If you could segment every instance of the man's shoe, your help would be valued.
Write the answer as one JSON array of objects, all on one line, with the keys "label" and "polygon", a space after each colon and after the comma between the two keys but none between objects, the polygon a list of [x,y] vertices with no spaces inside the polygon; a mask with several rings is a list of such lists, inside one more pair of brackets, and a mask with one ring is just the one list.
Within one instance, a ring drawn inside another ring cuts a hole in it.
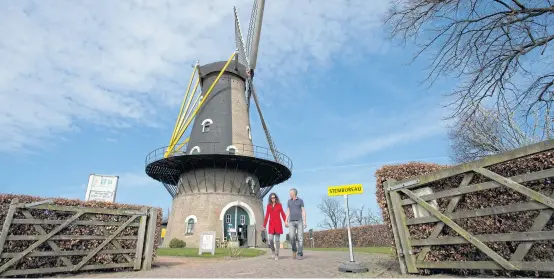
[{"label": "man's shoe", "polygon": [[270,259],[274,259],[275,258],[275,254],[273,251],[271,257],[268,258]]},{"label": "man's shoe", "polygon": [[279,260],[279,256],[277,255],[275,255],[274,259],[277,260]]},{"label": "man's shoe", "polygon": [[297,252],[293,252],[292,258],[295,259],[297,258]]},{"label": "man's shoe", "polygon": [[301,255],[299,254],[297,258],[298,260],[302,260],[303,259],[303,255]]}]

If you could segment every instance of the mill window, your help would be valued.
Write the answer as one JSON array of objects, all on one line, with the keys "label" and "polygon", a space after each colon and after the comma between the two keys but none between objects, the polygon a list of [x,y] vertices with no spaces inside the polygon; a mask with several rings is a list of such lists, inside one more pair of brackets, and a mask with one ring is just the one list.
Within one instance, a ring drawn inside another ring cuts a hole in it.
[{"label": "mill window", "polygon": [[186,234],[191,235],[189,234],[193,234],[194,226],[195,222],[194,224],[194,219],[192,218],[190,218],[187,222]]},{"label": "mill window", "polygon": [[200,151],[201,151],[199,146],[195,146],[190,150],[190,154],[193,154],[196,150],[196,153],[200,153]]},{"label": "mill window", "polygon": [[202,126],[202,132],[204,133],[209,132],[210,127],[213,122],[211,119],[205,119],[204,121],[203,119]]},{"label": "mill window", "polygon": [[229,151],[229,154],[233,155],[237,153],[237,148],[233,145],[231,145],[227,147],[226,150],[228,153]]},{"label": "mill window", "polygon": [[249,187],[251,191],[251,193],[254,193],[255,191],[255,183],[252,177],[247,177],[246,179],[246,183]]}]

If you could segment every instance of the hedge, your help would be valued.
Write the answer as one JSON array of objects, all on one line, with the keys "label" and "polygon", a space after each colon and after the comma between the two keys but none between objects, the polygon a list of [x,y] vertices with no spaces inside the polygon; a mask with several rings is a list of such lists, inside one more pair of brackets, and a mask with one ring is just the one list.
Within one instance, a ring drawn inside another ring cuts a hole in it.
[{"label": "hedge", "polygon": [[[411,177],[422,175],[448,167],[448,166],[431,163],[411,162],[406,164],[386,165],[377,170],[375,174],[376,178],[376,190],[377,202],[380,208],[383,221],[388,228],[392,235],[392,228],[387,204],[383,184],[387,180],[394,179],[399,181]],[[389,244],[396,248],[394,244],[394,238],[391,238]]]},{"label": "hedge", "polygon": [[[532,211],[459,219],[454,222],[472,234],[486,234],[520,232],[528,231],[539,211]],[[376,194],[384,222],[391,229],[390,219],[384,192],[383,183],[388,179],[402,180],[442,169],[448,166],[429,163],[411,162],[406,164],[386,165],[376,171]],[[506,187],[497,188],[463,195],[455,210],[459,211],[472,210],[497,206],[502,206],[532,201],[525,196]],[[509,177],[554,168],[554,157],[552,151],[541,153],[487,167],[491,171],[497,173],[505,177]],[[491,259],[471,244],[461,245],[433,246],[424,261],[485,261]],[[554,261],[554,241],[537,241],[523,261]],[[464,175],[459,175],[424,185],[436,192],[458,187]],[[487,244],[490,248],[508,260],[520,242],[495,242]],[[552,178],[520,183],[547,196],[551,196],[554,190],[552,186]],[[437,223],[429,223],[409,226],[409,232],[412,239],[424,239],[428,237]],[[452,197],[437,199],[439,211],[443,212]],[[476,173],[469,184],[476,184],[491,180]],[[446,226],[439,237],[452,236],[458,236],[456,232]],[[404,211],[408,219],[415,217],[410,206],[405,206]],[[552,218],[543,230],[554,230],[554,221]],[[418,253],[422,247],[414,247],[414,253]],[[408,197],[401,193],[401,198],[404,199]],[[463,270],[462,273],[469,274],[468,270]],[[430,269],[422,272],[429,273]],[[502,275],[511,275],[507,272]]]},{"label": "hedge", "polygon": [[[387,225],[373,225],[354,227],[351,228],[353,247],[377,247],[388,246],[391,242],[392,234]],[[348,236],[346,227],[339,229],[335,229],[319,231],[314,231],[312,235],[313,235],[314,248],[327,248],[348,247]],[[309,232],[304,232],[304,247],[311,247],[312,244],[309,238]]]},{"label": "hedge", "polygon": [[[4,223],[11,201],[16,198],[21,203],[29,203],[46,200],[52,200],[52,204],[64,206],[69,206],[95,208],[141,210],[147,206],[91,201],[87,202],[75,199],[48,198],[24,195],[0,194],[0,226]],[[8,269],[25,269],[59,267],[65,265],[56,257],[24,257],[19,262]],[[62,251],[85,250],[93,250],[104,240],[53,240]],[[100,226],[88,225],[70,225],[56,234],[61,235],[103,235]],[[30,208],[29,211],[35,219],[66,220],[75,213]],[[120,254],[99,254],[90,259],[87,265],[96,264],[127,263],[127,260]],[[9,229],[9,235],[39,235],[32,224],[12,224]],[[6,241],[3,248],[2,253],[15,252],[21,252],[36,241]],[[78,220],[82,221],[91,220],[93,215],[100,221],[122,222],[127,220],[128,216],[96,214],[84,214]],[[137,240],[118,240],[123,249],[135,249]],[[127,227],[117,236],[126,236],[137,235],[138,227]],[[161,233],[162,208],[157,208],[156,236]],[[33,251],[53,251],[46,242]],[[67,258],[75,265],[85,256],[68,256]],[[155,237],[153,256],[155,259],[160,237]],[[45,231],[49,232],[59,225],[41,225]],[[26,219],[21,210],[17,210],[14,219]],[[115,232],[118,227],[114,226],[103,226],[105,230],[111,233]],[[110,242],[102,249],[115,249]],[[0,267],[10,259],[5,258],[0,260]],[[134,253],[127,255],[133,259]]]}]

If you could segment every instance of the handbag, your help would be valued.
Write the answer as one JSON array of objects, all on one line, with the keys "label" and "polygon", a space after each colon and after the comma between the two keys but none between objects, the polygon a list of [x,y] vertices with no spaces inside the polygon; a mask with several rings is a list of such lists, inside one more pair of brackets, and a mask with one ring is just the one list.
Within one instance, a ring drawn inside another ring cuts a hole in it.
[{"label": "handbag", "polygon": [[266,230],[262,230],[261,233],[262,242],[265,243],[267,242],[267,237]]}]

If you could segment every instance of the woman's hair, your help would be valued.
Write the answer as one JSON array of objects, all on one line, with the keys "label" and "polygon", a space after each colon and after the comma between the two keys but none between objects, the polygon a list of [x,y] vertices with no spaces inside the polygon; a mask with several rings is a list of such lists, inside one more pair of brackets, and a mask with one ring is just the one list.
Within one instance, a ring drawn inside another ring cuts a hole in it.
[{"label": "woman's hair", "polygon": [[268,204],[271,204],[272,203],[271,198],[273,196],[275,196],[275,202],[276,204],[280,203],[279,197],[276,195],[278,194],[272,193],[268,196]]}]

